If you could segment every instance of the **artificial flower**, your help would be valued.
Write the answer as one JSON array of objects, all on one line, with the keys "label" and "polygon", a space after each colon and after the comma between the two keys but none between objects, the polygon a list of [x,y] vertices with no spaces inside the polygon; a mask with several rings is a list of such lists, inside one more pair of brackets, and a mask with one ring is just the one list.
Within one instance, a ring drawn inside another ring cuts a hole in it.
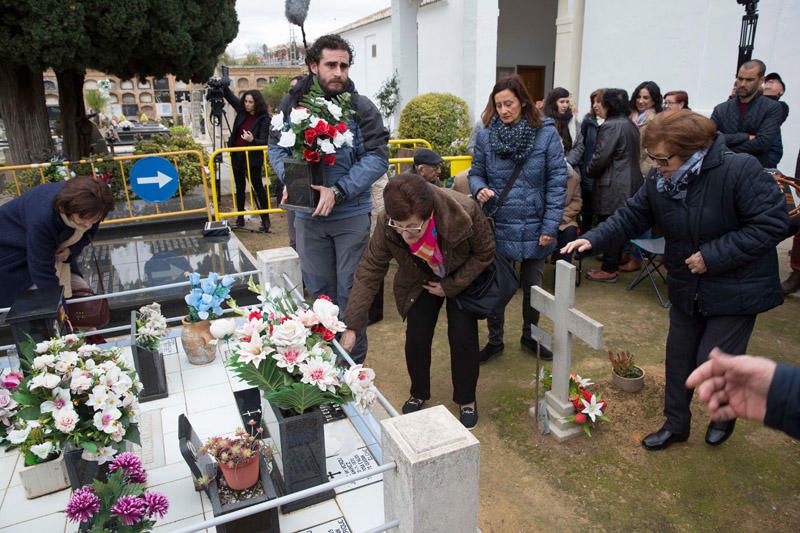
[{"label": "artificial flower", "polygon": [[306,360],[300,367],[302,375],[301,382],[316,386],[322,391],[335,392],[337,386],[339,381],[336,369],[332,364],[318,357],[313,357]]},{"label": "artificial flower", "polygon": [[284,120],[284,115],[283,110],[272,116],[270,125],[272,130],[276,131],[280,131],[284,126],[285,118]]},{"label": "artificial flower", "polygon": [[277,352],[271,356],[277,361],[277,366],[281,368],[285,368],[287,372],[294,372],[295,368],[305,360],[308,355],[308,353],[304,345],[292,345],[288,346],[283,346],[279,347]]},{"label": "artificial flower", "polygon": [[299,321],[294,319],[287,319],[281,324],[274,327],[270,340],[277,346],[304,345],[310,333],[306,327]]}]

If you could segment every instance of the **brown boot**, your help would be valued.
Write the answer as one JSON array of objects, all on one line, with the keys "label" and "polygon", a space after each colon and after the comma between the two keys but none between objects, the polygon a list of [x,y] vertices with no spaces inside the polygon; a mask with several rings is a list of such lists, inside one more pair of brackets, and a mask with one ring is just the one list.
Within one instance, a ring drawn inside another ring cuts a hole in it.
[{"label": "brown boot", "polygon": [[787,279],[781,283],[784,294],[788,295],[800,290],[800,272],[795,271],[791,273]]},{"label": "brown boot", "polygon": [[619,271],[626,272],[635,272],[640,270],[642,264],[641,260],[635,258],[631,258],[627,263],[623,264],[619,267]]},{"label": "brown boot", "polygon": [[601,269],[592,269],[585,274],[586,278],[593,281],[612,283],[616,282],[618,277],[618,273],[616,272],[612,273],[606,272]]}]

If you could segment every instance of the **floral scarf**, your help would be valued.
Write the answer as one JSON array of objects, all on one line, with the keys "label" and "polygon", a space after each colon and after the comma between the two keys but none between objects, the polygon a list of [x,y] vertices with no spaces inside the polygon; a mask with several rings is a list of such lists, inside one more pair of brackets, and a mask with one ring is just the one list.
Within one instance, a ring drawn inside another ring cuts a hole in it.
[{"label": "floral scarf", "polygon": [[671,177],[667,178],[661,175],[660,170],[656,170],[657,186],[658,191],[666,194],[671,198],[675,200],[682,200],[686,198],[688,189],[689,180],[691,176],[699,174],[704,158],[708,151],[708,148],[694,153],[690,158],[685,161]]},{"label": "floral scarf", "polygon": [[532,150],[537,129],[532,126],[522,117],[514,125],[505,125],[496,114],[491,120],[488,126],[489,134],[489,143],[496,154],[501,157],[505,158],[509,158],[516,162],[520,162],[524,161]]},{"label": "floral scarf", "polygon": [[435,223],[435,219],[431,216],[427,229],[421,238],[413,244],[408,244],[413,255],[419,257],[426,262],[434,273],[442,279],[445,274],[444,259],[439,246],[437,238],[438,234]]}]

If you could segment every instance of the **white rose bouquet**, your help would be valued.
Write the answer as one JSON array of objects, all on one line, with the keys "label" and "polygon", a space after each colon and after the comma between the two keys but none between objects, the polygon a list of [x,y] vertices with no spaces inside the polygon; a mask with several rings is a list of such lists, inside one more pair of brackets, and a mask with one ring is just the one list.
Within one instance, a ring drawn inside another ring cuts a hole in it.
[{"label": "white rose bouquet", "polygon": [[86,344],[78,335],[68,335],[62,338],[24,346],[22,352],[28,375],[22,380],[12,396],[17,405],[12,427],[6,436],[7,442],[21,448],[27,466],[56,458],[68,442],[84,450],[83,459],[95,460],[101,463],[108,461],[123,447],[123,439],[139,444],[138,422],[140,413],[138,399],[142,386],[133,370],[127,364],[118,349],[103,350],[94,345]]},{"label": "white rose bouquet", "polygon": [[142,306],[137,313],[136,326],[136,341],[137,345],[154,352],[158,350],[160,345],[160,340],[167,334],[167,323],[165,318],[161,313],[161,308],[159,303],[154,302],[148,305]]},{"label": "white rose bouquet", "polygon": [[241,380],[261,389],[268,401],[279,408],[300,414],[323,403],[343,404],[352,401],[363,411],[375,401],[374,371],[358,365],[346,370],[338,365],[331,343],[336,334],[346,330],[346,325],[338,319],[339,309],[326,295],[318,298],[310,309],[302,307],[283,289],[272,287],[261,288],[250,280],[249,289],[257,293],[262,304],[260,309],[247,313],[228,302],[234,309],[248,320],[235,333],[231,356],[227,364]]}]

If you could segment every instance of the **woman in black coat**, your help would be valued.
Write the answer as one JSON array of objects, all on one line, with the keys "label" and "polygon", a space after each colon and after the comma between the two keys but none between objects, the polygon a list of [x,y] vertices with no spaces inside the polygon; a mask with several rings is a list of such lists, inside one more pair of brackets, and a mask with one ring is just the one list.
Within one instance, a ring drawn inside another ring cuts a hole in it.
[{"label": "woman in black coat", "polygon": [[[604,221],[626,202],[642,184],[642,177],[639,167],[640,140],[637,128],[628,118],[629,105],[627,92],[621,89],[607,89],[603,94],[599,113],[605,120],[599,130],[597,140],[592,158],[587,168],[587,176],[593,180],[593,210],[599,221]],[[588,271],[585,276],[592,281],[616,282],[624,243],[618,245],[605,251],[601,268]]]},{"label": "woman in black coat", "polygon": [[[241,99],[237,98],[226,86],[224,93],[226,99],[237,113],[228,143],[228,147],[238,147],[261,146],[267,148],[270,122],[267,105],[259,90],[251,90],[244,93]],[[231,152],[231,161],[236,190],[236,211],[243,211],[245,202],[246,186],[248,179],[248,158],[250,183],[257,205],[250,209],[268,209],[268,203],[267,196],[262,175],[264,157],[263,150],[244,152]],[[270,224],[269,214],[263,213],[261,217],[260,231],[269,232]],[[244,226],[244,216],[238,216],[235,224],[236,228]]]},{"label": "woman in black coat", "polygon": [[[784,301],[778,276],[777,244],[784,238],[788,223],[785,201],[774,182],[753,156],[729,152],[713,121],[688,110],[660,113],[648,126],[643,143],[654,168],[645,183],[625,205],[598,227],[564,247],[563,251],[607,250],[623,243],[655,224],[663,229],[666,242],[664,258],[668,273],[668,286],[671,303],[669,331],[666,344],[665,424],[660,430],[645,437],[641,443],[647,450],[657,450],[689,438],[692,391],[684,386],[689,374],[707,359],[709,352],[716,346],[728,353],[745,354],[757,314],[779,305]],[[734,421],[709,424],[705,441],[711,445],[721,444],[731,435]]]}]

